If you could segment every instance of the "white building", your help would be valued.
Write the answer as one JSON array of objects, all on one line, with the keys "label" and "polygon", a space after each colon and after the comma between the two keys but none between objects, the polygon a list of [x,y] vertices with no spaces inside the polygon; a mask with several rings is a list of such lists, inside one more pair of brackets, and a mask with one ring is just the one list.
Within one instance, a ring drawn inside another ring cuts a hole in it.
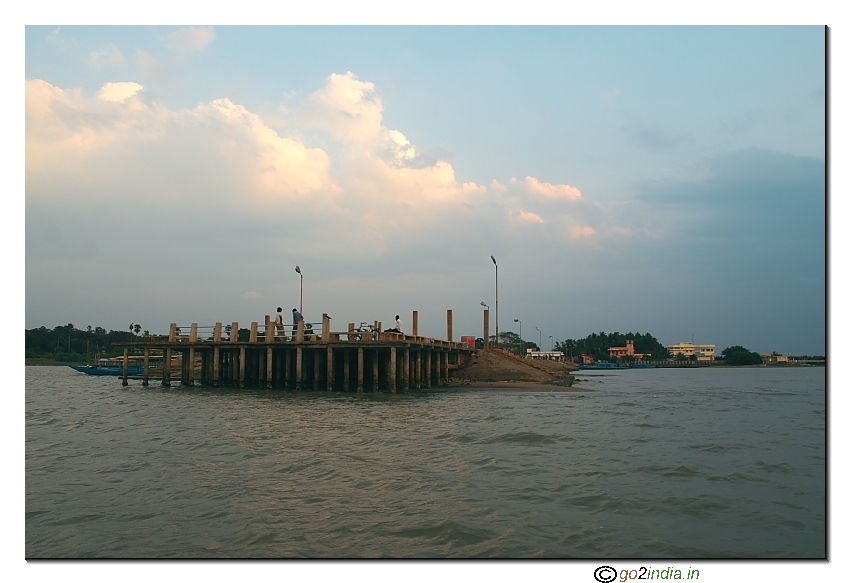
[{"label": "white building", "polygon": [[564,356],[563,352],[559,351],[535,351],[532,349],[527,349],[527,357],[531,359],[549,360],[562,361]]},{"label": "white building", "polygon": [[716,346],[712,344],[702,344],[698,345],[691,342],[682,342],[678,344],[667,346],[667,350],[674,356],[678,355],[682,355],[688,358],[695,354],[698,361],[713,361],[715,357],[715,350]]}]

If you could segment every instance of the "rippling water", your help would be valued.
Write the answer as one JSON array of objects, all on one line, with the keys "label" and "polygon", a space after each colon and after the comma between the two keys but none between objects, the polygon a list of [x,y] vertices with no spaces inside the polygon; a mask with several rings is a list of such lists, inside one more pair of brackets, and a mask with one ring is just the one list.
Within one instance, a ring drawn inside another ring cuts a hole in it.
[{"label": "rippling water", "polygon": [[140,380],[123,389],[118,378],[89,377],[61,367],[26,367],[26,557],[574,557],[590,558],[825,557],[825,372],[823,368],[669,369],[614,371],[581,375],[583,393],[480,391],[387,395],[143,387]]}]

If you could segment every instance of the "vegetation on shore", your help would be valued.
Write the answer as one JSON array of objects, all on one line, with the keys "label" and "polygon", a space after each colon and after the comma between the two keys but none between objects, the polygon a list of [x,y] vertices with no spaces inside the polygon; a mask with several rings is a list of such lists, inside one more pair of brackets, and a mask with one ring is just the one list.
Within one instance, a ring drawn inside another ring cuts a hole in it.
[{"label": "vegetation on shore", "polygon": [[25,358],[48,358],[61,362],[83,362],[98,354],[102,357],[112,357],[124,354],[122,349],[113,349],[112,344],[116,342],[125,342],[139,340],[139,334],[146,335],[148,331],[142,331],[141,326],[132,323],[127,331],[104,330],[104,328],[87,326],[85,330],[78,329],[71,323],[64,326],[58,326],[52,329],[44,327],[26,330],[25,353]]}]

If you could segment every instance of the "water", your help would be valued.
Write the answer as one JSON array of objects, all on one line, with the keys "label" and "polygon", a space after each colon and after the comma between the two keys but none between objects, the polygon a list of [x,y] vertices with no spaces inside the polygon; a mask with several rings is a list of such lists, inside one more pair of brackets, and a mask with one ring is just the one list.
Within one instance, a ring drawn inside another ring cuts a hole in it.
[{"label": "water", "polygon": [[388,395],[142,387],[140,380],[123,389],[118,378],[89,377],[61,367],[26,367],[26,557],[315,557],[577,557],[586,558],[825,557],[825,372],[823,368],[671,369],[611,371],[579,375],[587,392],[474,391]]}]

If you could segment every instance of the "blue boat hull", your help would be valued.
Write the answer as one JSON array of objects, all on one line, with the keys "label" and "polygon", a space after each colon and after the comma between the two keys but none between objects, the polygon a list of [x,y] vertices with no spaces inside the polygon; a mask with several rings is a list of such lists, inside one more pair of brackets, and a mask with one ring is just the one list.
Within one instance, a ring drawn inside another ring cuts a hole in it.
[{"label": "blue boat hull", "polygon": [[[123,376],[123,366],[106,366],[70,365],[70,367],[77,371],[90,375],[105,376]],[[128,369],[128,375],[141,375],[144,370],[144,366],[130,366]]]}]

